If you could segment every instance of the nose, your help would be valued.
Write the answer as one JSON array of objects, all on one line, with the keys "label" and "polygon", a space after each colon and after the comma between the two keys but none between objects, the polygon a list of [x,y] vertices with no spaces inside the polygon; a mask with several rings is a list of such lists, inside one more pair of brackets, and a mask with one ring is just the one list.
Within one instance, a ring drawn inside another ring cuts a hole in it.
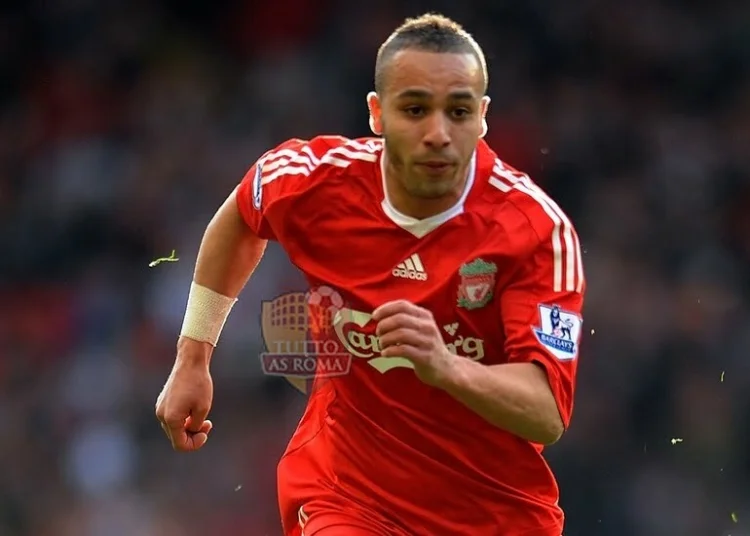
[{"label": "nose", "polygon": [[448,122],[443,114],[435,113],[426,119],[427,123],[426,130],[423,141],[426,146],[432,150],[439,150],[443,149],[449,145],[451,141]]}]

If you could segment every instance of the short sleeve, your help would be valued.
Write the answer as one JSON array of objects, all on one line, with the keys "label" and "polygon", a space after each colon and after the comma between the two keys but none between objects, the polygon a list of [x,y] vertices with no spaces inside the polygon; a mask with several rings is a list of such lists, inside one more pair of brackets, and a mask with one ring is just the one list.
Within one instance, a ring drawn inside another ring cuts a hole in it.
[{"label": "short sleeve", "polygon": [[573,229],[563,223],[544,234],[502,293],[500,303],[505,339],[505,353],[509,362],[535,362],[545,369],[565,427],[568,427],[572,413],[576,376],[583,322],[582,311],[584,302],[585,284],[579,241]]},{"label": "short sleeve", "polygon": [[320,164],[320,159],[331,146],[331,141],[321,137],[310,140],[292,139],[287,141],[261,156],[248,171],[237,188],[237,201],[239,210],[245,222],[259,237],[270,240],[278,240],[268,215],[273,211],[282,209],[284,203],[303,192],[311,182],[310,177]]}]

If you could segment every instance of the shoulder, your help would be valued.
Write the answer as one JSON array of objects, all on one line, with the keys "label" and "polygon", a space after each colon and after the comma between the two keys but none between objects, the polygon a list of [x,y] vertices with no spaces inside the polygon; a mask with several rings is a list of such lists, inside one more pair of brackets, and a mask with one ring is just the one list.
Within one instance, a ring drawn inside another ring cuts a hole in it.
[{"label": "shoulder", "polygon": [[566,232],[571,234],[575,232],[572,220],[552,197],[527,174],[510,166],[490,151],[490,164],[485,166],[486,174],[485,200],[492,206],[491,217],[499,223],[509,224],[512,220],[518,225],[529,228],[540,242],[548,242],[555,233]]},{"label": "shoulder", "polygon": [[257,167],[258,176],[264,186],[270,183],[286,177],[307,177],[314,179],[328,176],[337,170],[346,169],[357,163],[375,163],[382,148],[382,142],[374,138],[351,139],[343,136],[333,135],[321,135],[308,139],[295,138],[287,140],[258,158]]},{"label": "shoulder", "polygon": [[535,258],[534,262],[528,265],[544,274],[550,272],[553,291],[581,291],[584,286],[583,268],[580,241],[571,219],[549,195],[526,174],[508,165],[497,158],[492,165],[492,171],[488,174],[485,198],[495,208],[490,216],[498,226],[504,230],[503,236],[513,244],[513,248],[521,259]]},{"label": "shoulder", "polygon": [[339,135],[328,134],[324,135],[318,135],[309,139],[297,138],[291,138],[284,141],[264,154],[261,159],[275,158],[285,155],[291,156],[302,152],[320,158],[328,152],[337,149],[358,147],[364,150],[374,145],[377,140],[369,138],[354,139]]}]

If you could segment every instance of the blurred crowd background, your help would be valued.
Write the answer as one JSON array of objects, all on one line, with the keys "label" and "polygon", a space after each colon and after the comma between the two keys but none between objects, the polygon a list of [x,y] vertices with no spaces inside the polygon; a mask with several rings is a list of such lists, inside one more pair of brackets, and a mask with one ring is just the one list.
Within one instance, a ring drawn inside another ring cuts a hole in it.
[{"label": "blurred crowd background", "polygon": [[[528,172],[561,203],[579,227],[589,283],[584,347],[572,429],[547,455],[559,477],[568,521],[566,536],[740,536],[750,534],[750,96],[750,3],[719,0],[448,1],[392,0],[364,3],[318,0],[180,2],[173,0],[6,1],[0,9],[0,536],[104,536],[279,535],[274,466],[300,414],[305,399],[285,384],[260,375],[260,302],[303,287],[303,280],[278,247],[271,248],[229,320],[213,364],[216,387],[213,436],[207,447],[193,455],[173,454],[154,417],[154,402],[171,366],[198,244],[210,216],[259,155],[287,138],[326,133],[368,136],[365,94],[371,87],[376,47],[403,18],[433,9],[454,17],[474,33],[487,52],[491,75],[490,143],[507,162]],[[149,262],[174,250],[179,261],[148,268]]]}]

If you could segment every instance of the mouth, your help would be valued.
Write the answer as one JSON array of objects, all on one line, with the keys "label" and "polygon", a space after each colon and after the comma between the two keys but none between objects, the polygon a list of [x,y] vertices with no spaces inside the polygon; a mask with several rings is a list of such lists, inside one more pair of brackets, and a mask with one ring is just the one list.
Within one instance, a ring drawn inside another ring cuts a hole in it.
[{"label": "mouth", "polygon": [[440,161],[436,160],[434,161],[430,161],[420,162],[418,165],[434,173],[441,172],[453,167],[453,163],[446,161]]}]

